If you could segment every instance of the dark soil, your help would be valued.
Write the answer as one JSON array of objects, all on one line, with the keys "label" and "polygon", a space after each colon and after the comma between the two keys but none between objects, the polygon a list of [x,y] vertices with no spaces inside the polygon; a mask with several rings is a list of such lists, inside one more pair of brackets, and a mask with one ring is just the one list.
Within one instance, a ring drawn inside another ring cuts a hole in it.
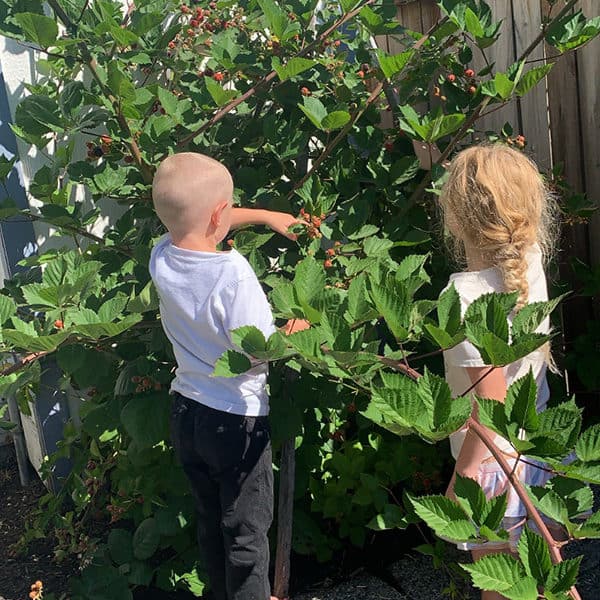
[{"label": "dark soil", "polygon": [[0,566],[0,600],[27,600],[31,584],[38,580],[42,581],[45,589],[59,596],[61,592],[66,592],[67,581],[76,571],[76,565],[72,562],[63,562],[57,565],[53,560],[53,542],[49,539],[36,540],[25,553],[19,555],[15,554],[15,546],[24,532],[26,521],[36,508],[39,497],[46,493],[46,488],[35,474],[31,484],[24,488],[20,484],[15,456],[10,454],[0,463]]},{"label": "dark soil", "polygon": [[[38,580],[42,581],[46,591],[54,593],[56,598],[69,593],[69,579],[78,572],[76,561],[64,561],[58,564],[53,559],[53,539],[37,540],[25,553],[16,555],[15,545],[23,534],[26,520],[31,516],[37,506],[37,501],[46,491],[41,481],[35,475],[32,483],[25,488],[21,488],[15,457],[9,454],[8,459],[0,462],[0,600],[27,600],[31,584]],[[385,532],[372,538],[362,550],[350,547],[340,551],[331,563],[319,564],[312,557],[292,556],[291,596],[309,589],[320,589],[324,591],[339,583],[350,580],[357,574],[374,576],[400,592],[412,598],[410,591],[403,588],[411,585],[398,570],[398,562],[416,545],[424,541],[415,528],[405,531]],[[600,600],[600,540],[589,540],[568,545],[566,553],[567,557],[585,554],[578,582],[583,600]],[[150,589],[134,591],[135,600],[194,600],[194,596],[183,591],[171,593]],[[439,583],[432,583],[431,598],[437,597]],[[596,487],[597,511],[600,506],[600,489]],[[425,570],[433,572],[432,565]],[[440,579],[438,572],[433,580]],[[423,572],[419,578],[425,579]]]}]

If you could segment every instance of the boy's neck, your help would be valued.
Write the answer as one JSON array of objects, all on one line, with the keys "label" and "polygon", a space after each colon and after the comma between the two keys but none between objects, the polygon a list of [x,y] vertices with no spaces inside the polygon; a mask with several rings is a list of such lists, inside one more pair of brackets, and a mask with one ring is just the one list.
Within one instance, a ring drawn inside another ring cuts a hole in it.
[{"label": "boy's neck", "polygon": [[215,239],[211,237],[207,237],[192,233],[178,236],[171,234],[171,242],[177,247],[183,249],[195,251],[210,252],[214,253],[218,252],[217,247],[217,243]]}]

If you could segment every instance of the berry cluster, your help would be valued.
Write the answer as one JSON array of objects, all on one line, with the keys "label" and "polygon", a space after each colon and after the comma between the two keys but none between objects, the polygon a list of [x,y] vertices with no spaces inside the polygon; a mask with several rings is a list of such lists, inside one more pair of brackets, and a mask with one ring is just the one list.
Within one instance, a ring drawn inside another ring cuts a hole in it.
[{"label": "berry cluster", "polygon": [[144,392],[153,389],[157,391],[161,390],[161,384],[149,377],[133,376],[131,379],[132,382],[136,384],[135,392],[138,393]]},{"label": "berry cluster", "polygon": [[521,135],[519,135],[514,138],[508,137],[506,139],[506,143],[509,145],[515,145],[519,148],[524,148],[526,144],[526,140],[525,136]]},{"label": "berry cluster", "polygon": [[168,47],[171,52],[179,47],[186,49],[190,49],[196,43],[200,42],[210,47],[211,43],[210,35],[232,27],[236,27],[241,30],[245,27],[243,19],[243,8],[238,8],[234,14],[225,19],[220,15],[215,13],[217,6],[216,2],[211,1],[206,8],[199,7],[192,8],[186,4],[182,4],[180,7],[181,14],[184,15],[184,27],[188,27],[181,33],[176,35],[175,38],[168,43]]},{"label": "berry cluster", "polygon": [[[465,91],[471,95],[475,95],[477,91],[476,79],[476,74],[474,70],[470,68],[464,69],[464,78],[466,79],[465,86]],[[453,84],[457,81],[457,74],[451,73],[446,76],[446,82]],[[440,95],[439,92],[439,88],[435,88],[438,90],[438,94],[436,94],[434,90],[434,95]],[[441,96],[441,100],[445,100],[445,97]]]},{"label": "berry cluster", "polygon": [[327,258],[324,262],[324,267],[329,268],[333,267],[333,260],[339,252],[339,247],[341,246],[341,242],[338,241],[334,242],[334,247],[326,249],[326,254]]},{"label": "berry cluster", "polygon": [[87,160],[96,160],[102,157],[107,154],[111,151],[111,145],[113,141],[111,137],[107,135],[101,135],[98,141],[94,142],[90,141],[86,142],[87,150]]},{"label": "berry cluster", "polygon": [[321,238],[322,234],[319,229],[321,225],[322,220],[326,218],[326,214],[321,214],[320,217],[316,215],[312,215],[307,212],[304,208],[300,208],[300,213],[301,217],[307,222],[307,234],[310,239]]},{"label": "berry cluster", "polygon": [[29,599],[34,600],[43,599],[43,585],[42,581],[38,580],[38,581],[31,585],[31,590],[29,594]]},{"label": "berry cluster", "polygon": [[110,523],[114,523],[120,520],[127,510],[125,507],[112,504],[108,504],[106,507],[107,511],[110,513],[111,517]]}]

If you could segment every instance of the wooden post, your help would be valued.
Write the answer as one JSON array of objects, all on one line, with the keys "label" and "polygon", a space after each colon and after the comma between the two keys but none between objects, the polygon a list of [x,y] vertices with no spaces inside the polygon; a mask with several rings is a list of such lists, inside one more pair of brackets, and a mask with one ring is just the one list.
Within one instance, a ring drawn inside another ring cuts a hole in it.
[{"label": "wooden post", "polygon": [[281,449],[278,513],[277,543],[273,595],[282,600],[288,597],[289,591],[290,569],[290,557],[292,545],[293,513],[294,488],[295,476],[295,439],[291,438],[284,442]]}]

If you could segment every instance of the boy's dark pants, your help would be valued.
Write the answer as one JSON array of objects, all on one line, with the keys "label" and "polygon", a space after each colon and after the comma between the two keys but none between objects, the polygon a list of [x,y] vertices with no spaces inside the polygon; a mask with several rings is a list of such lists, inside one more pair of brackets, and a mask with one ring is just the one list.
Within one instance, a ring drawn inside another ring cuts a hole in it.
[{"label": "boy's dark pants", "polygon": [[174,448],[192,487],[198,514],[198,540],[214,596],[216,600],[269,600],[270,588],[268,579],[269,551],[267,535],[273,516],[273,479],[270,431],[267,417],[247,417],[215,410],[175,393],[171,418],[171,431]]}]

